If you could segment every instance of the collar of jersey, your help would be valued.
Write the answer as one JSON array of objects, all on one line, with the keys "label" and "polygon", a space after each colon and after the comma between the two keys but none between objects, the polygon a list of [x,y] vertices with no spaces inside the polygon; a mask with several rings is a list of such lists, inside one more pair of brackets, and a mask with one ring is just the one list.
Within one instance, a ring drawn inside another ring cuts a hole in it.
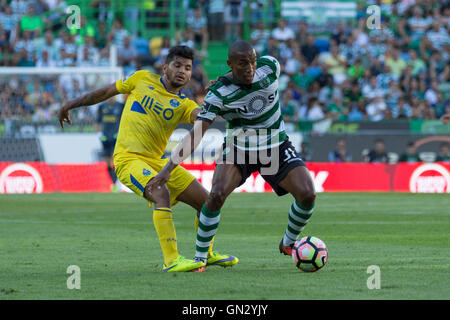
[{"label": "collar of jersey", "polygon": [[249,85],[245,85],[237,84],[232,77],[228,76],[231,72],[231,71],[227,73],[223,76],[223,77],[227,78],[232,84],[237,86],[241,89],[246,90],[250,90],[253,84],[253,82]]},{"label": "collar of jersey", "polygon": [[164,87],[167,92],[178,96],[183,99],[186,98],[186,95],[182,94],[180,89],[179,95],[168,90],[164,83],[162,79],[162,77],[160,77],[160,81]]}]

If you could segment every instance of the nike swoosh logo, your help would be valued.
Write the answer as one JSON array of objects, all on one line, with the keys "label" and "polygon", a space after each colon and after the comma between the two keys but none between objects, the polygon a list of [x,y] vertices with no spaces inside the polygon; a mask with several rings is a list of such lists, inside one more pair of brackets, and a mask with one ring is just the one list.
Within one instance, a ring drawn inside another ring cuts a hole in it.
[{"label": "nike swoosh logo", "polygon": [[231,261],[235,258],[232,256],[229,257],[224,259],[218,260],[212,263],[209,264],[215,264],[223,262]]},{"label": "nike swoosh logo", "polygon": [[166,272],[171,269],[175,267],[176,266],[178,265],[176,264],[172,266],[163,270],[165,272]]}]

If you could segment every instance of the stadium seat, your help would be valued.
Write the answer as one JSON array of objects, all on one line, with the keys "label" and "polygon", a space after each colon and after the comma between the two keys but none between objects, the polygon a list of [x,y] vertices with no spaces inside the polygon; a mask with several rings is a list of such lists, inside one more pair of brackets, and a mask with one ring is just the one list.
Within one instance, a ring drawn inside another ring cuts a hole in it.
[{"label": "stadium seat", "polygon": [[389,152],[387,153],[388,159],[388,163],[390,164],[394,164],[398,162],[399,158],[399,154],[395,152]]},{"label": "stadium seat", "polygon": [[215,43],[213,42],[208,44],[208,54],[204,61],[204,66],[207,73],[209,79],[215,79],[220,76],[227,72],[229,69],[225,61],[227,60],[228,48],[224,44],[220,43]]},{"label": "stadium seat", "polygon": [[420,152],[419,155],[420,160],[424,162],[433,162],[435,161],[437,156],[435,152]]}]

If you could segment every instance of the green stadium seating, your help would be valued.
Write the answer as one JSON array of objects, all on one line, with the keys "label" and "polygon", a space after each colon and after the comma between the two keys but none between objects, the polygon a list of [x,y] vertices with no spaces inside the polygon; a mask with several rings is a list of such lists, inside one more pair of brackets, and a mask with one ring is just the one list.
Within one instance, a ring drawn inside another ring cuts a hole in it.
[{"label": "green stadium seating", "polygon": [[208,45],[208,56],[204,59],[203,64],[204,67],[209,79],[215,79],[220,76],[227,72],[229,69],[226,63],[227,59],[228,45],[224,43],[213,42]]}]

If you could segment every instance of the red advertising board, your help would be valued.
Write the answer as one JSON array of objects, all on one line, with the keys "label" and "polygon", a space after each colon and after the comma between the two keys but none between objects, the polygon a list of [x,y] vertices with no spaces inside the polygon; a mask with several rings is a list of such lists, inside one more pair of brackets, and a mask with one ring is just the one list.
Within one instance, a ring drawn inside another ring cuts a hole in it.
[{"label": "red advertising board", "polygon": [[[355,163],[322,163],[312,162],[306,164],[314,181],[315,187],[317,192],[387,192],[391,191],[402,192],[445,193],[450,193],[450,162],[428,163],[409,163],[389,164]],[[183,166],[196,176],[205,187],[210,190],[213,175],[214,165],[198,164],[183,164]],[[268,192],[272,191],[271,187],[262,178],[258,173],[255,173],[236,191],[241,192]]]},{"label": "red advertising board", "polygon": [[111,191],[111,180],[108,174],[106,163],[100,162],[92,164],[62,164],[52,165],[41,162],[14,163],[10,162],[0,162],[0,193],[39,193],[62,192],[107,192]]},{"label": "red advertising board", "polygon": [[[402,163],[393,165],[387,164],[347,163],[307,163],[317,192],[387,192],[392,191],[399,192],[450,193],[450,162],[439,162],[437,163]],[[111,188],[111,180],[108,174],[106,164],[102,162],[91,164],[58,164],[52,165],[40,162],[15,163],[11,162],[0,162],[0,193],[38,193],[61,192],[109,192]],[[211,189],[212,180],[215,164],[182,164],[204,185],[207,190]],[[271,188],[258,173],[253,173],[242,186],[238,188],[235,192],[272,192]]]},{"label": "red advertising board", "polygon": [[[425,192],[450,193],[450,162],[426,163],[408,163],[390,164],[368,163],[344,163],[310,162],[307,165],[313,179],[315,187],[317,192],[377,192],[375,191],[384,192],[392,191],[403,192]],[[214,165],[196,164],[185,164],[184,167],[193,173],[208,190],[210,190]],[[268,192],[272,191],[269,185],[258,173],[254,173],[237,191],[240,192]]]},{"label": "red advertising board", "polygon": [[404,163],[394,164],[348,163],[312,163],[308,164],[308,168],[312,173],[317,191],[339,192],[352,191],[358,192],[362,191],[385,192],[390,191],[403,192],[450,193],[450,163]]}]

